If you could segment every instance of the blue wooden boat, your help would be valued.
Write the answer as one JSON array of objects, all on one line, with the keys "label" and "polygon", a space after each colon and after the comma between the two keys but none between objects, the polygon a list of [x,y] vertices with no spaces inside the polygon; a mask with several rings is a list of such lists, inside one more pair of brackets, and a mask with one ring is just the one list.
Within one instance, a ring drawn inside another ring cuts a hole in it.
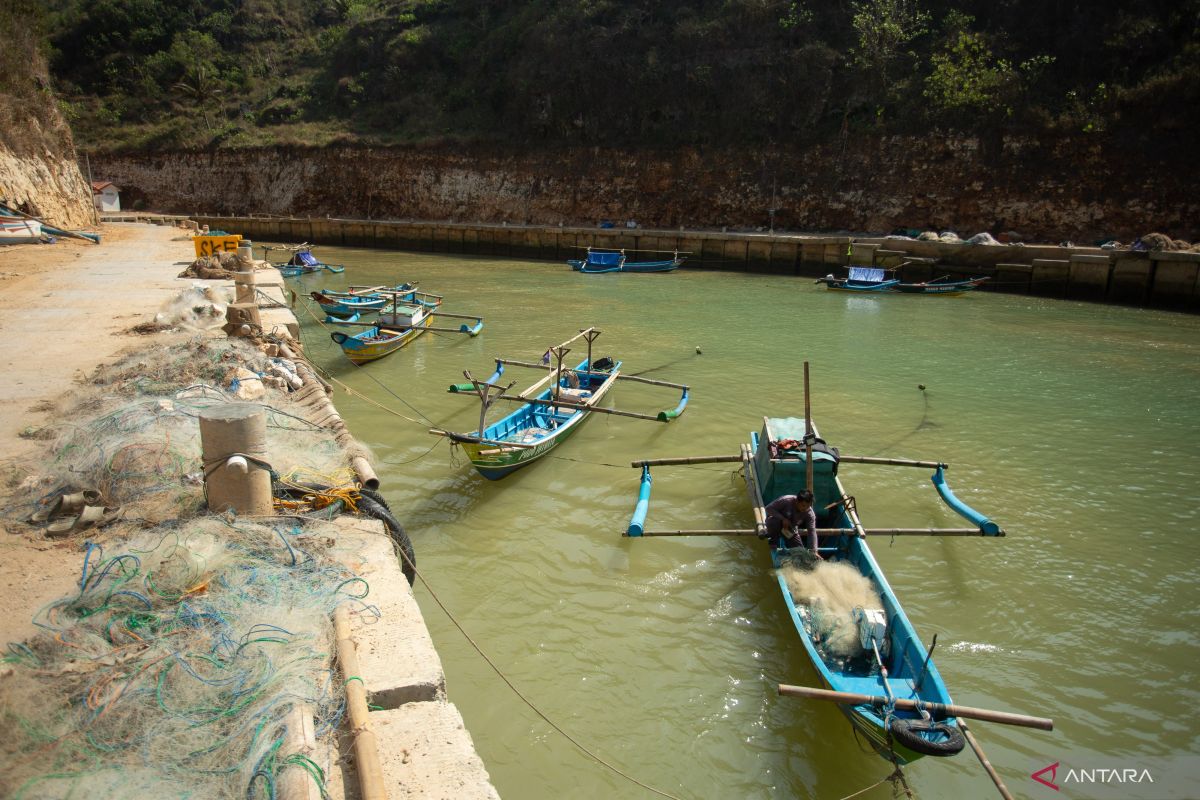
[{"label": "blue wooden boat", "polygon": [[[806,547],[763,546],[783,601],[774,613],[785,613],[823,685],[836,692],[852,693],[866,700],[839,706],[855,730],[885,758],[899,765],[909,763],[926,755],[949,756],[963,749],[964,737],[956,718],[938,715],[936,710],[951,705],[950,695],[931,657],[933,651],[924,647],[866,543],[871,535],[959,535],[1004,536],[997,524],[956,498],[945,481],[945,463],[846,456],[820,439],[814,426],[799,418],[764,418],[762,427],[738,455],[648,460],[633,463],[642,470],[638,501],[626,535],[765,535],[765,505],[782,496],[812,486],[822,560],[815,563]],[[644,526],[650,503],[651,465],[740,462],[755,520],[753,529],[678,531],[647,531]],[[933,469],[933,485],[944,502],[974,527],[935,529],[865,529],[837,471],[842,463],[882,464]],[[857,607],[845,618],[832,620],[819,596],[794,596],[788,581],[792,570],[826,570],[827,564],[848,565],[870,591],[872,607]],[[935,710],[934,715],[909,708],[909,704]]]},{"label": "blue wooden boat", "polygon": [[[359,297],[345,292],[335,300],[350,301],[352,306],[359,301],[371,302],[370,312],[354,310],[349,316],[341,316],[337,313],[327,317],[327,321],[344,327],[366,328],[357,334],[347,334],[339,331],[331,333],[331,339],[337,344],[352,363],[359,365],[380,359],[405,346],[426,331],[445,333],[463,333],[473,337],[479,335],[483,326],[483,319],[476,315],[454,314],[438,311],[442,298],[435,295],[424,295],[437,300],[412,300],[415,296],[425,294],[409,291],[381,293],[376,297]],[[473,320],[473,324],[462,323],[458,328],[432,327],[436,317]],[[376,313],[375,322],[367,324],[358,321],[363,313]],[[375,307],[375,301],[385,304],[380,308]],[[321,293],[313,292],[314,298]],[[331,306],[321,305],[328,310]]]},{"label": "blue wooden boat", "polygon": [[393,302],[391,298],[381,295],[361,296],[333,296],[323,291],[312,291],[310,295],[317,303],[319,307],[327,316],[345,318],[353,316],[378,312]]},{"label": "blue wooden boat", "polygon": [[272,262],[272,266],[276,267],[284,277],[296,277],[301,275],[324,270],[334,273],[342,273],[346,268],[342,265],[335,265],[322,262],[313,255],[310,245],[305,244],[294,247],[285,246],[277,247],[266,247],[265,250],[268,254],[272,249],[281,249],[291,251],[291,256],[287,261],[280,263]]},{"label": "blue wooden boat", "polygon": [[[452,393],[476,392],[481,402],[480,422],[475,430],[463,434],[432,428],[431,433],[447,437],[454,445],[461,446],[472,464],[484,478],[498,480],[542,458],[576,432],[592,413],[605,413],[668,422],[684,413],[689,397],[689,387],[620,374],[621,362],[607,358],[592,359],[592,342],[601,332],[589,327],[574,338],[547,350],[542,364],[497,359],[495,371],[486,381],[475,381],[469,372],[464,373],[470,382],[449,387]],[[676,408],[653,416],[598,407],[599,403],[619,378],[682,389],[682,399]],[[515,396],[507,393],[514,383],[502,387],[497,383],[507,365],[549,370],[546,376]],[[566,345],[581,337],[588,339],[588,356],[573,368],[564,368],[563,359],[569,350]],[[486,424],[486,415],[490,406],[499,399],[522,403],[518,409],[492,424]],[[557,360],[551,365],[550,356]]]},{"label": "blue wooden boat", "polygon": [[831,274],[817,280],[816,283],[823,283],[831,290],[864,293],[894,293],[901,280],[894,278],[886,278],[886,269],[877,267],[851,266],[847,278],[837,278]]},{"label": "blue wooden boat", "polygon": [[572,259],[567,262],[573,270],[585,273],[606,273],[617,272],[648,273],[669,272],[678,268],[685,259],[677,251],[669,260],[633,262],[627,261],[625,251],[592,250],[589,246],[585,259]]}]

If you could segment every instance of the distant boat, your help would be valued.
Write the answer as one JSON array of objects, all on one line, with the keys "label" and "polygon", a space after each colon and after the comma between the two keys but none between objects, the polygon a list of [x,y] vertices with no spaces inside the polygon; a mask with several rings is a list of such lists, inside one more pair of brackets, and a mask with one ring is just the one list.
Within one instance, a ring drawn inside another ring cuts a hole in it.
[{"label": "distant boat", "polygon": [[621,272],[644,273],[667,272],[677,269],[685,259],[676,250],[671,260],[632,262],[626,260],[625,251],[594,250],[589,247],[585,259],[571,259],[567,262],[573,270],[585,273],[600,273]]},{"label": "distant boat", "polygon": [[950,295],[960,295],[977,288],[990,278],[978,277],[955,281],[947,280],[945,276],[932,281],[905,283],[896,277],[888,278],[885,273],[894,271],[879,267],[851,266],[847,278],[837,278],[831,274],[816,280],[815,283],[824,283],[830,290],[865,293]]},{"label": "distant boat", "polygon": [[345,266],[324,263],[315,257],[312,252],[312,245],[306,244],[295,246],[266,247],[266,252],[275,249],[283,249],[293,253],[287,262],[272,262],[272,266],[276,267],[284,277],[293,277],[323,270],[335,273],[344,272]]},{"label": "distant boat", "polygon": [[[370,294],[360,297],[350,294],[342,294],[332,300],[385,305],[381,308],[359,309],[350,308],[350,315],[333,314],[327,319],[334,324],[364,328],[359,334],[348,334],[338,331],[331,333],[331,339],[337,344],[352,363],[359,365],[380,359],[403,347],[426,331],[445,333],[464,333],[471,337],[478,336],[483,327],[483,319],[477,315],[453,314],[439,311],[441,296],[418,292],[409,288],[404,291],[382,291],[382,287],[375,287]],[[432,327],[435,316],[473,321],[460,324],[458,328]],[[379,312],[375,323],[359,323],[360,313]],[[330,307],[320,300],[322,293],[313,292],[313,297],[322,302],[322,308],[330,314]]]},{"label": "distant boat", "polygon": [[42,226],[40,222],[34,220],[11,218],[0,218],[0,244],[36,243],[42,241]]}]

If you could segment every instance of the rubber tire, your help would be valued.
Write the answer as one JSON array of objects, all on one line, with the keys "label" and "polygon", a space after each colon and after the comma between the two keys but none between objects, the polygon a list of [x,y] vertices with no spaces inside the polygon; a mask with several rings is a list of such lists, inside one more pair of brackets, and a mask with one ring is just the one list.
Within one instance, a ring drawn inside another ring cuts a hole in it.
[{"label": "rubber tire", "polygon": [[359,494],[377,503],[390,512],[391,510],[390,506],[380,492],[365,488],[359,488]]},{"label": "rubber tire", "polygon": [[911,727],[911,723],[918,721],[897,717],[893,717],[889,725],[889,732],[896,741],[913,751],[928,756],[942,757],[955,755],[965,747],[965,738],[959,728],[944,721],[932,724],[927,730],[942,733],[947,737],[943,740],[935,742],[925,738]]},{"label": "rubber tire", "polygon": [[387,508],[367,495],[362,494],[358,502],[358,509],[363,515],[383,521],[393,541],[399,549],[399,558],[401,569],[410,586],[415,583],[415,567],[416,563],[415,552],[410,539],[399,522]]}]

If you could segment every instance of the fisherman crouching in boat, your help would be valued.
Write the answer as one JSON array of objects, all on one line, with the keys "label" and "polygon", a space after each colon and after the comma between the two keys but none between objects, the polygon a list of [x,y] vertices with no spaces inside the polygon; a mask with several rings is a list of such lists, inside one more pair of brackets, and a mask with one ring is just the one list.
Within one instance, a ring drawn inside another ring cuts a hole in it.
[{"label": "fisherman crouching in boat", "polygon": [[[769,538],[772,549],[784,546],[791,548],[801,547],[805,544],[801,534],[802,529],[807,531],[808,546],[814,556],[820,560],[816,530],[816,515],[812,507],[813,495],[809,490],[801,490],[795,494],[783,495],[766,505],[765,533],[759,532],[759,538]],[[786,525],[789,534],[785,539],[783,531]]]}]

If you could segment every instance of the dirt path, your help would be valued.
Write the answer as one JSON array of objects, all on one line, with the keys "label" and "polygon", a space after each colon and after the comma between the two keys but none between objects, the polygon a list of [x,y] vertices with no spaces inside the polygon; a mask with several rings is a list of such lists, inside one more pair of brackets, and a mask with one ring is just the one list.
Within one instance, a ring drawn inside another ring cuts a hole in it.
[{"label": "dirt path", "polygon": [[[175,278],[193,258],[193,246],[180,229],[142,224],[104,225],[101,245],[63,238],[53,245],[19,245],[0,248],[0,362],[0,461],[12,465],[31,451],[33,443],[19,437],[21,430],[46,424],[46,413],[37,409],[69,392],[79,380],[122,351],[140,346],[144,340],[127,332],[134,324],[148,320],[187,284]],[[31,617],[40,606],[70,590],[79,573],[83,542],[74,538],[55,544],[32,536],[20,526],[0,532],[0,646],[33,632]]]}]

